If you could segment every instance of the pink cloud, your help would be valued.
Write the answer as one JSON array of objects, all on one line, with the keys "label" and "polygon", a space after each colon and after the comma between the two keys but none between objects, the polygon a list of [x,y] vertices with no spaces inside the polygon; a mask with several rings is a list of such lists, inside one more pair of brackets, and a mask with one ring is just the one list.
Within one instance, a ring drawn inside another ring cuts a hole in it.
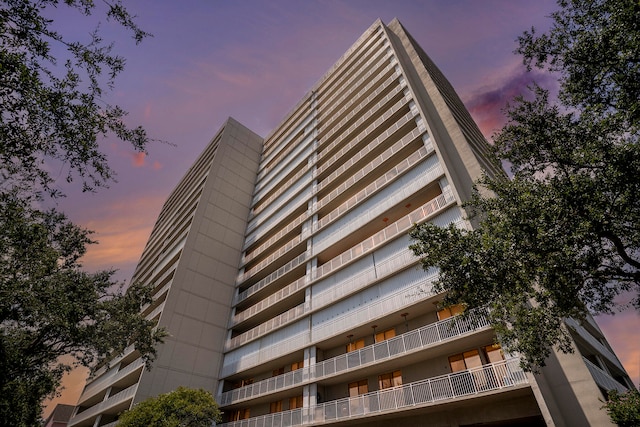
[{"label": "pink cloud", "polygon": [[638,336],[638,332],[640,329],[640,313],[632,309],[628,309],[614,315],[603,315],[598,317],[597,321],[605,336],[636,386],[640,385],[640,346]]},{"label": "pink cloud", "polygon": [[530,92],[528,88],[534,83],[544,88],[555,90],[556,84],[556,78],[551,75],[537,71],[527,72],[523,66],[518,66],[496,81],[479,89],[468,96],[465,104],[485,137],[489,138],[507,122],[504,110],[508,103],[512,102],[515,97],[521,95],[527,96]]},{"label": "pink cloud", "polygon": [[132,154],[132,162],[134,167],[143,167],[145,166],[145,162],[146,154],[143,152],[137,152]]}]

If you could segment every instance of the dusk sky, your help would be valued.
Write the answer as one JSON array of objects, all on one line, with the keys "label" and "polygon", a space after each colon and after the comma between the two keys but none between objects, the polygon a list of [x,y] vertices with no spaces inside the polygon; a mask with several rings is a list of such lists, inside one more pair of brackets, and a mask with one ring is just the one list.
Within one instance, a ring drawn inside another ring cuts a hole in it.
[{"label": "dusk sky", "polygon": [[[369,26],[378,18],[387,24],[396,16],[448,78],[488,139],[504,122],[501,111],[507,101],[524,90],[532,79],[551,89],[555,83],[549,75],[526,73],[519,57],[514,54],[517,36],[532,26],[544,31],[550,24],[549,14],[557,8],[554,0],[515,1],[410,0],[290,1],[202,1],[134,0],[125,3],[142,28],[154,35],[136,46],[128,34],[114,24],[105,22],[101,27],[106,40],[115,40],[115,49],[128,60],[107,101],[121,106],[130,113],[127,120],[132,126],[143,125],[152,138],[169,142],[150,144],[147,156],[134,153],[131,148],[114,140],[104,140],[103,148],[117,174],[117,182],[95,194],[80,193],[72,188],[63,187],[68,196],[59,206],[76,222],[94,231],[99,244],[91,247],[83,263],[88,271],[117,268],[117,280],[129,280],[163,203],[171,191],[227,118],[231,116],[262,136],[266,136]],[[640,382],[640,314],[628,311],[614,316],[600,316],[598,321],[636,385]],[[90,29],[83,17],[61,5],[51,16],[70,35],[85,38]],[[85,371],[76,371],[66,379],[64,394],[53,402],[75,404],[84,384]]]}]

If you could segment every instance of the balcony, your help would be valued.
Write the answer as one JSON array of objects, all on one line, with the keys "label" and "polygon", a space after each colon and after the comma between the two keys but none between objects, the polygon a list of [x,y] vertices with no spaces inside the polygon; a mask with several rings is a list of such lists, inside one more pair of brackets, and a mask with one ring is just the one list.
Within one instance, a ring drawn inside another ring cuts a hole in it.
[{"label": "balcony", "polygon": [[249,330],[235,337],[228,340],[225,344],[224,351],[229,351],[241,346],[270,332],[283,326],[291,323],[303,317],[308,311],[303,303],[286,311],[278,316],[272,318],[256,327]]},{"label": "balcony", "polygon": [[388,389],[368,393],[355,397],[341,399],[324,403],[307,408],[301,408],[223,424],[227,427],[278,427],[322,423],[373,416],[379,414],[402,411],[489,394],[496,391],[519,388],[528,385],[528,378],[519,366],[520,360],[514,358],[463,371],[427,379]]},{"label": "balcony", "polygon": [[88,420],[91,418],[107,411],[117,409],[116,413],[128,408],[129,406],[128,402],[134,397],[137,390],[138,385],[137,383],[125,389],[94,406],[82,412],[76,414],[70,421],[69,426],[77,425],[84,421]]},{"label": "balcony", "polygon": [[621,384],[612,377],[607,373],[587,359],[583,357],[583,361],[584,361],[593,378],[597,385],[606,390],[616,390],[621,393],[625,393],[629,390]]},{"label": "balcony", "polygon": [[574,319],[569,318],[565,320],[565,323],[576,331],[580,337],[584,339],[587,343],[603,356],[610,362],[623,372],[625,372],[624,368],[614,353],[599,341],[592,335]]},{"label": "balcony", "polygon": [[235,326],[268,308],[282,301],[289,296],[307,287],[309,283],[304,276],[300,278],[255,304],[245,310],[234,315],[230,323],[230,326]]},{"label": "balcony", "polygon": [[136,360],[120,370],[113,369],[112,371],[106,373],[87,385],[84,390],[78,401],[80,404],[91,397],[135,371],[142,368],[144,365],[142,358]]},{"label": "balcony", "polygon": [[414,353],[453,339],[490,328],[486,315],[483,311],[479,310],[471,313],[467,319],[458,316],[433,323],[381,342],[319,362],[313,365],[260,381],[253,384],[223,393],[216,398],[221,406],[233,404],[243,400],[254,398],[304,384],[328,378],[387,360]]}]

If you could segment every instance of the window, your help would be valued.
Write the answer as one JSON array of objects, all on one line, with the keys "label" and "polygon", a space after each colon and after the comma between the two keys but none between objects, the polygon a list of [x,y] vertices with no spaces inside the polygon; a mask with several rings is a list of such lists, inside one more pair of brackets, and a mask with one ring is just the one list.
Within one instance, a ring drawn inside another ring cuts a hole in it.
[{"label": "window", "polygon": [[294,370],[300,369],[304,367],[304,363],[303,361],[299,361],[299,362],[292,363],[291,367],[291,371],[296,371]]},{"label": "window", "polygon": [[250,409],[246,408],[248,409],[241,409],[235,410],[231,412],[230,419],[229,421],[237,421],[245,419],[248,419],[250,416]]},{"label": "window", "polygon": [[395,337],[395,328],[394,330],[393,328],[386,331],[378,333],[375,334],[375,342],[380,342]]},{"label": "window", "polygon": [[451,317],[458,314],[462,313],[464,310],[464,306],[460,304],[457,304],[450,306],[442,309],[437,312],[438,320],[443,320]]},{"label": "window", "polygon": [[484,350],[487,356],[487,361],[490,363],[498,362],[504,360],[504,355],[500,345],[498,344],[492,344],[494,345],[484,346]]},{"label": "window", "polygon": [[356,381],[356,382],[349,383],[349,397],[355,397],[364,394],[368,392],[368,382],[365,378],[365,380]]},{"label": "window", "polygon": [[448,357],[452,373],[453,372],[456,372],[471,368],[478,367],[482,365],[479,352],[477,349],[468,351]]},{"label": "window", "polygon": [[278,401],[272,402],[270,404],[270,413],[274,413],[281,412],[282,410],[282,400]]},{"label": "window", "polygon": [[280,369],[273,370],[273,377],[284,374],[284,367],[282,368],[278,368]]},{"label": "window", "polygon": [[362,348],[365,346],[364,343],[364,339],[361,339],[354,342],[350,342],[346,347],[346,352],[349,352],[357,350]]},{"label": "window", "polygon": [[379,383],[379,390],[385,389],[402,385],[402,379],[401,370],[396,371],[380,375],[379,375],[378,379]]},{"label": "window", "polygon": [[249,378],[249,379],[240,380],[232,385],[234,389],[243,387],[249,385],[253,383],[253,378]]},{"label": "window", "polygon": [[293,409],[300,408],[303,406],[303,396],[301,395],[299,396],[293,397],[289,399],[289,410]]}]

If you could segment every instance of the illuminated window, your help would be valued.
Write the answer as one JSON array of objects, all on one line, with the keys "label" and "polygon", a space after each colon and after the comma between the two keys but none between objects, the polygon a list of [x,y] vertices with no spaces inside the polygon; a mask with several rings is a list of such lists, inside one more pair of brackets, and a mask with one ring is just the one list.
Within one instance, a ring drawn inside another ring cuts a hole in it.
[{"label": "illuminated window", "polygon": [[471,368],[478,367],[482,365],[479,352],[477,349],[474,349],[463,353],[454,355],[449,357],[449,361],[452,372],[456,372]]},{"label": "illuminated window", "polygon": [[291,368],[292,371],[294,371],[298,369],[300,369],[304,367],[304,363],[303,361],[299,361],[299,362],[292,363]]},{"label": "illuminated window", "polygon": [[237,421],[245,419],[248,419],[250,416],[250,409],[246,408],[248,409],[240,409],[232,411],[230,415],[230,421]]},{"label": "illuminated window", "polygon": [[365,346],[364,343],[364,339],[361,339],[354,342],[349,343],[346,347],[346,351],[349,352],[357,350],[362,348]]},{"label": "illuminated window", "polygon": [[402,385],[402,379],[401,370],[396,371],[384,374],[378,376],[379,386],[379,390],[385,389]]},{"label": "illuminated window", "polygon": [[395,337],[395,329],[389,329],[389,330],[375,334],[375,340],[376,342],[380,342]]},{"label": "illuminated window", "polygon": [[272,402],[270,404],[270,413],[274,413],[281,412],[282,410],[282,400],[278,401]]},{"label": "illuminated window", "polygon": [[368,392],[368,382],[365,378],[365,380],[358,381],[350,383],[349,384],[349,396],[351,397],[355,397],[364,394]]},{"label": "illuminated window", "polygon": [[458,314],[462,313],[464,310],[464,306],[460,304],[456,304],[449,307],[446,307],[442,309],[437,312],[438,320],[443,320],[451,317]]},{"label": "illuminated window", "polygon": [[289,399],[289,410],[293,409],[300,408],[303,406],[303,396],[301,395],[299,396],[293,397]]},{"label": "illuminated window", "polygon": [[486,354],[488,362],[491,363],[498,362],[504,360],[504,355],[500,345],[498,344],[495,344],[484,347],[484,350]]}]

